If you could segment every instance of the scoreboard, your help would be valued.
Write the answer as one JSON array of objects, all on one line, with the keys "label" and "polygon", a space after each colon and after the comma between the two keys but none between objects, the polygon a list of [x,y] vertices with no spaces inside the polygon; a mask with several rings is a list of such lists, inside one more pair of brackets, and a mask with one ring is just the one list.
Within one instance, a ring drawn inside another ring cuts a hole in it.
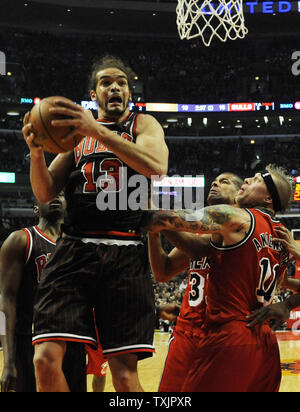
[{"label": "scoreboard", "polygon": [[300,176],[296,176],[298,177],[293,177],[293,179],[295,183],[295,187],[293,199],[294,202],[300,202]]}]

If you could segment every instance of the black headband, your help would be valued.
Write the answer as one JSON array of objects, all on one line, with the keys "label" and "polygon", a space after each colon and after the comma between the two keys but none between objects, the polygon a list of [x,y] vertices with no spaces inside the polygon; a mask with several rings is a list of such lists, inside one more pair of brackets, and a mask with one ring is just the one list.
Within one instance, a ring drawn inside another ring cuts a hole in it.
[{"label": "black headband", "polygon": [[266,170],[262,170],[264,171],[260,172],[262,177],[263,178],[266,185],[271,196],[273,203],[275,213],[276,212],[283,210],[282,209],[280,198],[278,192],[278,191],[275,185],[272,177],[270,172]]}]

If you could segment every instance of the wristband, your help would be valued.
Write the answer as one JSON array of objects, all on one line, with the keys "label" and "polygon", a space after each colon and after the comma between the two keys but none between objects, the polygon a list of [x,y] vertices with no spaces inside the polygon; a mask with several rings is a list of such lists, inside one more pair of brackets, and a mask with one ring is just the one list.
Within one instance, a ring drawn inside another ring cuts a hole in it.
[{"label": "wristband", "polygon": [[5,313],[1,311],[0,312],[0,335],[6,335],[6,320]]}]

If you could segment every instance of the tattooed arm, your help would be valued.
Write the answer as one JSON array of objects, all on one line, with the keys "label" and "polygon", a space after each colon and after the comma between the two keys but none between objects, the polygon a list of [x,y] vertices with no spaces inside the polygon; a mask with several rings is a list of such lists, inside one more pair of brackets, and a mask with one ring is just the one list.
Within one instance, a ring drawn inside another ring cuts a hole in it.
[{"label": "tattooed arm", "polygon": [[144,225],[144,229],[150,232],[158,232],[163,230],[182,231],[196,233],[209,233],[222,235],[225,244],[229,245],[237,242],[244,238],[250,227],[250,215],[243,209],[236,208],[228,205],[218,205],[214,206],[209,206],[200,210],[194,211],[183,210],[177,211],[154,211],[148,212]]}]

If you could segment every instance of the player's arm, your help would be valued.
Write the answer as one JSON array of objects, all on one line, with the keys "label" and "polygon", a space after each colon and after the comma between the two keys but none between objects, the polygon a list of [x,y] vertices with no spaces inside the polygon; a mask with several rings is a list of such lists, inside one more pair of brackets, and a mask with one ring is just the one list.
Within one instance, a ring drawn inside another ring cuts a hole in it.
[{"label": "player's arm", "polygon": [[167,239],[170,243],[190,258],[193,259],[204,257],[209,255],[210,249],[210,243],[211,235],[205,235],[199,236],[191,233],[168,231],[162,231],[162,233]]},{"label": "player's arm", "polygon": [[163,129],[159,123],[153,116],[141,114],[137,117],[136,134],[136,144],[130,142],[125,139],[120,139],[119,136],[108,129],[104,126],[99,124],[99,134],[95,137],[99,140],[115,154],[118,158],[126,163],[130,167],[140,174],[149,178],[152,176],[162,176],[166,174],[168,170],[168,162],[169,152],[165,141]]},{"label": "player's arm", "polygon": [[0,253],[0,288],[2,296],[2,310],[5,315],[5,326],[6,334],[4,337],[4,368],[1,380],[1,391],[6,392],[9,390],[13,390],[16,382],[16,367],[15,363],[16,359],[15,348],[15,330],[16,318],[17,296],[19,292],[23,270],[25,262],[27,239],[25,232],[20,230],[11,234],[3,244]]},{"label": "player's arm", "polygon": [[41,146],[38,146],[33,143],[35,136],[33,132],[31,123],[30,122],[30,112],[27,112],[24,118],[24,125],[22,130],[23,132],[24,138],[30,150],[30,156],[31,160],[30,165],[30,179],[33,192],[38,201],[45,203],[56,197],[64,187],[67,181],[71,168],[73,160],[73,153],[71,152],[57,155],[57,156],[48,169],[43,151]]},{"label": "player's arm", "polygon": [[167,320],[171,322],[176,322],[177,318],[180,313],[180,306],[179,306],[175,304],[163,304],[165,305],[161,305],[156,308],[157,318]]},{"label": "player's arm", "polygon": [[161,282],[166,282],[170,281],[173,277],[182,272],[186,270],[189,266],[189,259],[187,255],[181,251],[175,248],[168,254],[165,251],[162,246],[160,234],[158,233],[149,233],[148,240],[149,258],[152,272],[156,281]]},{"label": "player's arm", "polygon": [[136,133],[136,144],[126,140],[127,139],[120,139],[118,135],[114,133],[104,126],[98,123],[99,130],[97,135],[93,136],[99,140],[115,154],[118,158],[126,163],[130,167],[140,174],[149,178],[152,176],[162,176],[166,174],[168,170],[168,162],[169,152],[165,141],[163,129],[157,120],[151,115],[140,114],[137,118]]},{"label": "player's arm", "polygon": [[296,279],[290,278],[288,276],[288,270],[286,269],[281,283],[280,286],[298,292],[300,292],[300,279]]},{"label": "player's arm", "polygon": [[285,322],[290,318],[290,312],[300,306],[300,293],[293,295],[288,298],[282,302],[270,305],[254,311],[250,314],[247,318],[249,322],[247,326],[251,328],[257,324],[262,324],[271,319],[276,320],[272,325],[272,329],[275,330],[281,326]]},{"label": "player's arm", "polygon": [[226,243],[234,243],[232,237],[239,233],[247,232],[250,225],[250,215],[243,209],[236,208],[228,205],[218,205],[214,206],[209,206],[199,210],[193,211],[184,210],[176,211],[163,210],[155,211],[149,211],[144,215],[144,219],[142,223],[143,228],[150,232],[158,232],[163,230],[167,230],[196,233],[210,233],[213,235],[217,234],[222,236]]},{"label": "player's arm", "polygon": [[77,134],[86,135],[91,136],[98,140],[117,156],[121,160],[140,174],[150,178],[155,175],[162,176],[166,174],[168,169],[168,158],[169,152],[165,141],[163,128],[153,116],[149,115],[141,114],[137,117],[136,132],[136,144],[120,138],[117,134],[95,120],[91,112],[76,104],[63,102],[58,99],[55,103],[62,107],[52,108],[51,112],[57,114],[62,114],[69,117],[68,119],[51,121],[53,126],[72,126],[74,129],[64,140],[72,139]]}]

